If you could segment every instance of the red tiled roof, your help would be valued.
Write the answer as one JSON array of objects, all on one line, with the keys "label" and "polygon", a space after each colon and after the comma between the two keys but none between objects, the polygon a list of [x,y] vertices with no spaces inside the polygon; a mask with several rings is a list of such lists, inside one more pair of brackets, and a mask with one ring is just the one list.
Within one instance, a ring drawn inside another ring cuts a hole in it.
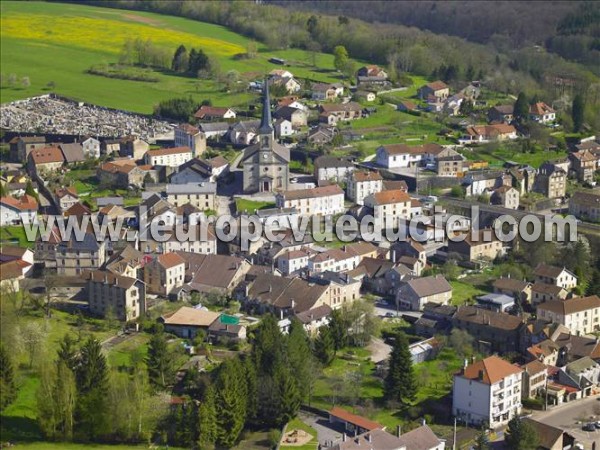
[{"label": "red tiled roof", "polygon": [[185,146],[180,147],[162,148],[161,149],[149,150],[146,154],[150,157],[163,156],[176,154],[183,153],[190,153],[193,151],[189,147]]},{"label": "red tiled roof", "polygon": [[225,107],[214,107],[205,105],[200,107],[198,111],[194,115],[194,117],[201,119],[207,116],[219,117],[223,117],[230,109]]},{"label": "red tiled roof", "polygon": [[0,197],[0,203],[3,203],[21,211],[36,211],[38,208],[38,203],[35,198],[29,195],[25,194],[19,199],[10,196]]},{"label": "red tiled roof", "polygon": [[376,204],[380,205],[389,204],[400,203],[404,203],[411,202],[410,196],[405,192],[401,190],[387,190],[382,192],[374,193],[373,196]]},{"label": "red tiled roof", "polygon": [[49,146],[38,150],[33,150],[30,154],[30,156],[36,165],[43,164],[60,162],[61,163],[65,161],[64,156],[60,149],[57,147],[53,147]]},{"label": "red tiled roof", "polygon": [[176,253],[166,253],[158,256],[157,259],[158,263],[162,266],[167,269],[174,267],[178,265],[185,264],[185,260],[181,256]]},{"label": "red tiled roof", "polygon": [[368,430],[383,429],[384,427],[378,423],[370,420],[361,416],[356,415],[349,412],[339,407],[335,407],[328,412],[331,416],[335,417],[364,429]]},{"label": "red tiled roof", "polygon": [[469,365],[464,370],[463,377],[474,380],[479,380],[486,384],[493,384],[505,378],[510,375],[516,374],[522,372],[522,369],[512,364],[497,356],[492,356]]}]

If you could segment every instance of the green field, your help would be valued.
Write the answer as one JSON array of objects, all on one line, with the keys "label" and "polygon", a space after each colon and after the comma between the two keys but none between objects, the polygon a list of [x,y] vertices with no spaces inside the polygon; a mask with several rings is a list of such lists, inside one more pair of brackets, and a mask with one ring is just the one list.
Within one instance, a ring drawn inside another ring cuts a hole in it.
[{"label": "green field", "polygon": [[219,61],[221,71],[237,70],[246,80],[261,77],[277,66],[268,62],[269,58],[275,56],[286,59],[290,65],[289,69],[298,77],[324,81],[339,81],[339,76],[333,69],[333,55],[317,54],[316,63],[322,71],[316,72],[309,62],[310,56],[303,50],[291,49],[271,52],[258,42],[258,55],[252,59],[243,59],[235,56],[245,53],[250,40],[223,27],[177,17],[88,6],[34,2],[2,1],[0,5],[1,62],[3,78],[15,73],[18,80],[26,76],[30,78],[31,85],[25,89],[18,81],[14,87],[3,86],[0,92],[1,103],[50,92],[47,83],[54,82],[52,92],[104,106],[125,109],[143,113],[151,113],[153,107],[158,101],[176,96],[190,96],[198,100],[210,98],[215,105],[244,106],[254,97],[250,93],[230,94],[215,86],[212,81],[203,81],[175,74],[155,72],[160,81],[154,83],[106,78],[86,73],[90,66],[103,63],[116,63],[124,41],[130,37],[150,38],[155,45],[174,51],[180,43],[189,48],[200,48]]},{"label": "green field", "polygon": [[275,206],[274,202],[260,201],[256,201],[240,198],[235,199],[236,211],[241,212],[247,211],[249,214],[253,214],[255,210],[259,210],[263,209],[274,208]]}]

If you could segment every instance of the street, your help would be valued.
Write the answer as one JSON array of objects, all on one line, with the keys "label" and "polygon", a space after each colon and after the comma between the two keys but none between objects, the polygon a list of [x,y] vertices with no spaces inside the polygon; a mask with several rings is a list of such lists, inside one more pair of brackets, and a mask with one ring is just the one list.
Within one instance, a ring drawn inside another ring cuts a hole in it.
[{"label": "street", "polygon": [[533,419],[543,423],[563,429],[573,435],[578,441],[584,445],[586,450],[592,448],[592,444],[600,445],[600,429],[593,432],[587,432],[582,430],[582,425],[587,422],[600,420],[600,396],[593,396],[582,400],[575,401],[558,406],[548,411],[536,412],[532,415]]}]

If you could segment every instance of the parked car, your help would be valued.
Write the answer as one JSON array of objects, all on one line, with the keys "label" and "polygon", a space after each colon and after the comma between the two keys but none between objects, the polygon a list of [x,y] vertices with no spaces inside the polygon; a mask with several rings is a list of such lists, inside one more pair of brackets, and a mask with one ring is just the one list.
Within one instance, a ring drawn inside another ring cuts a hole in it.
[{"label": "parked car", "polygon": [[588,423],[583,425],[582,430],[585,431],[592,432],[596,430],[596,427],[594,423]]}]

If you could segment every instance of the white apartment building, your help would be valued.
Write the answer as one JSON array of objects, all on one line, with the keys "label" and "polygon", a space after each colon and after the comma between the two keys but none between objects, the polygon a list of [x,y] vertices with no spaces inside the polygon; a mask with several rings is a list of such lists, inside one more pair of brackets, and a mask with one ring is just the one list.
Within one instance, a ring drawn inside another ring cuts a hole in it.
[{"label": "white apartment building", "polygon": [[162,166],[172,167],[176,168],[185,163],[193,158],[192,149],[187,146],[183,147],[165,148],[147,151],[144,156],[145,163],[153,166],[157,165]]},{"label": "white apartment building", "polygon": [[174,142],[176,147],[190,147],[194,157],[199,157],[206,151],[206,135],[198,128],[189,124],[182,124],[174,129]]},{"label": "white apartment building", "polygon": [[591,296],[570,298],[572,299],[547,301],[539,304],[536,309],[538,318],[562,325],[569,329],[572,335],[586,335],[600,330],[600,298],[597,294]]},{"label": "white apartment building", "polygon": [[364,205],[373,209],[374,220],[377,225],[387,228],[397,228],[400,219],[404,219],[409,220],[411,216],[411,198],[407,193],[401,190],[388,190],[368,195],[364,200]]},{"label": "white apartment building", "polygon": [[466,366],[460,373],[454,376],[453,387],[453,403],[452,410],[454,416],[473,425],[487,424],[490,428],[496,428],[504,425],[512,418],[519,415],[521,410],[521,397],[522,369],[496,356],[492,356],[485,359]]},{"label": "white apartment building", "polygon": [[342,272],[352,270],[357,267],[361,260],[359,256],[355,253],[350,253],[340,249],[330,249],[309,259],[308,264],[308,268],[311,273],[316,273],[328,271],[335,272]]},{"label": "white apartment building", "polygon": [[217,186],[216,183],[206,182],[202,182],[200,183],[172,184],[166,184],[166,191],[167,201],[176,207],[190,204],[202,211],[210,209],[214,211],[215,203],[215,199]]},{"label": "white apartment building", "polygon": [[300,249],[298,250],[293,250],[285,253],[278,258],[277,259],[277,267],[280,272],[285,275],[296,273],[308,267],[309,259],[314,253],[308,249]]},{"label": "white apartment building", "polygon": [[383,179],[378,172],[368,171],[353,171],[350,175],[347,187],[347,197],[359,205],[364,205],[364,199],[369,195],[383,191]]},{"label": "white apartment building", "polygon": [[169,295],[174,289],[183,285],[185,281],[185,261],[181,256],[176,253],[165,253],[158,256],[144,266],[144,281],[149,292],[165,296]]},{"label": "white apartment building", "polygon": [[328,186],[318,187],[311,189],[305,189],[286,191],[276,194],[276,206],[279,208],[296,208],[300,216],[323,216],[339,214],[345,212],[344,199],[344,191],[337,185],[330,185]]}]

